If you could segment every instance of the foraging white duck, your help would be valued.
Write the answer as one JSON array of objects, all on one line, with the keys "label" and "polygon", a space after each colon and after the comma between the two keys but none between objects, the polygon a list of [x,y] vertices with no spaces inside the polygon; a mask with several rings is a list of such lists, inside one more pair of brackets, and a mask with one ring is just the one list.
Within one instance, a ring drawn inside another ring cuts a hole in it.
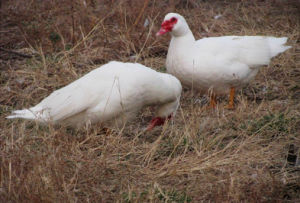
[{"label": "foraging white duck", "polygon": [[260,66],[269,64],[271,58],[289,49],[292,46],[285,46],[287,39],[286,37],[279,38],[266,36],[234,36],[212,37],[195,40],[195,39],[184,17],[176,13],[168,13],[165,17],[160,29],[157,33],[157,36],[170,32],[172,38],[169,46],[166,63],[167,72],[172,74],[178,78],[184,85],[190,86],[201,91],[206,91],[211,90],[210,103],[210,107],[215,107],[216,103],[215,98],[215,94],[223,94],[230,89],[229,103],[228,108],[233,108],[233,104],[235,89],[239,88],[248,83],[255,77],[258,71]]},{"label": "foraging white duck", "polygon": [[182,88],[179,80],[170,74],[161,73],[140,64],[134,63],[125,63],[113,61],[90,72],[84,76],[64,87],[55,91],[35,106],[28,109],[12,111],[14,113],[6,118],[10,119],[15,118],[20,118],[39,121],[40,122],[48,122],[61,123],[73,126],[78,126],[88,123],[94,123],[98,122],[111,125],[115,124],[119,126],[123,125],[127,120],[132,120],[143,107],[153,105],[157,106],[156,118],[155,116],[148,127],[148,131],[154,127],[162,124],[174,114],[178,107]]}]

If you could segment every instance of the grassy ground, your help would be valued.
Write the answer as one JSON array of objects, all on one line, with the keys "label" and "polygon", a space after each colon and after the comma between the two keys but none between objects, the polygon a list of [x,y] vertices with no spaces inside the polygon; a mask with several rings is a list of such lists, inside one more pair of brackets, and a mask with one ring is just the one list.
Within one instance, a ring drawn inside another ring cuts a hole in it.
[{"label": "grassy ground", "polygon": [[[250,202],[295,202],[300,200],[300,180],[299,167],[294,166],[293,156],[300,145],[300,66],[299,62],[300,40],[300,9],[297,1],[207,1],[185,0],[153,1],[60,0],[44,1],[26,1],[8,0],[0,4],[0,66],[1,70],[0,87],[0,154],[0,201],[5,202],[76,202]],[[208,111],[204,108],[206,97],[190,91],[186,89],[183,94],[180,108],[173,122],[147,133],[141,131],[151,119],[151,108],[142,112],[135,125],[130,125],[120,131],[114,131],[108,134],[96,125],[87,129],[73,130],[62,127],[44,126],[21,120],[10,121],[5,118],[12,110],[32,106],[55,90],[69,83],[98,66],[111,60],[136,61],[161,71],[165,71],[164,63],[170,36],[156,38],[155,33],[159,28],[164,15],[172,10],[185,16],[196,38],[208,36],[237,35],[262,35],[287,36],[293,48],[273,59],[269,67],[262,68],[254,81],[237,94],[236,109],[232,111],[224,109],[227,98],[220,98],[216,111]],[[214,20],[215,15],[223,15],[219,18]]]}]

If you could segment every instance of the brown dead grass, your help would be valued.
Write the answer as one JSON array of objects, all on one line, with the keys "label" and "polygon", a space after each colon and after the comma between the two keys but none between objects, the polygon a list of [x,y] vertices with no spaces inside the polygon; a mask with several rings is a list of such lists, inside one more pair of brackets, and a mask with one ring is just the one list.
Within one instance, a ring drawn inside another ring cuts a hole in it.
[{"label": "brown dead grass", "polygon": [[[1,73],[0,110],[1,114],[0,127],[0,201],[5,202],[77,202],[269,202],[295,202],[300,199],[300,184],[299,166],[295,167],[293,162],[288,162],[289,146],[299,147],[300,119],[300,86],[299,49],[300,11],[298,1],[203,1],[189,0],[149,1],[127,1],[83,0],[21,1],[11,0],[2,2],[0,17],[0,63]],[[106,133],[96,125],[90,128],[78,130],[49,126],[40,126],[35,123],[20,120],[10,121],[5,119],[11,110],[32,106],[56,89],[65,85],[98,66],[111,60],[136,61],[161,71],[165,71],[164,64],[168,45],[169,37],[156,38],[155,34],[165,14],[170,11],[176,11],[185,16],[197,38],[208,36],[237,35],[262,35],[287,36],[293,48],[273,60],[270,66],[262,69],[253,82],[237,94],[237,108],[233,111],[222,109],[227,98],[221,98],[219,107],[213,112],[204,110],[205,96],[184,90],[181,106],[174,121],[147,134],[142,131],[151,116],[151,109],[147,109],[135,124],[122,130]],[[150,23],[147,27],[143,27],[146,17]],[[23,54],[23,56],[7,51],[11,50]],[[221,18],[215,20],[213,17],[220,14]]]}]

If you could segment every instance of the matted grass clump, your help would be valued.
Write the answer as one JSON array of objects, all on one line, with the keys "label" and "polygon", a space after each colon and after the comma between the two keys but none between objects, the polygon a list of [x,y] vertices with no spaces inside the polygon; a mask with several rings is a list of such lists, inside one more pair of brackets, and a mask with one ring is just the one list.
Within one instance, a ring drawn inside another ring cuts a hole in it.
[{"label": "matted grass clump", "polygon": [[[11,0],[0,3],[0,66],[1,70],[0,85],[0,202],[158,202],[296,202],[300,200],[300,186],[299,157],[297,162],[297,155],[300,144],[300,66],[299,62],[300,38],[300,11],[298,1],[198,1],[194,0],[142,1],[67,0],[37,1],[24,1]],[[41,126],[36,123],[22,120],[6,120],[5,116],[9,115],[12,110],[25,108],[36,104],[53,91],[73,81],[93,69],[111,60],[134,61],[144,64],[162,72],[166,71],[164,64],[170,37],[166,35],[157,39],[155,35],[165,14],[172,11],[184,15],[196,38],[211,36],[236,35],[260,35],[285,36],[289,38],[288,44],[294,47],[272,60],[270,66],[262,68],[253,82],[239,92],[236,99],[236,109],[232,111],[224,109],[227,98],[221,98],[215,111],[209,111],[205,109],[206,97],[184,88],[180,107],[174,120],[145,134],[143,130],[151,118],[153,109],[146,109],[136,121],[122,130],[105,131],[98,125],[77,130],[59,126]]]}]

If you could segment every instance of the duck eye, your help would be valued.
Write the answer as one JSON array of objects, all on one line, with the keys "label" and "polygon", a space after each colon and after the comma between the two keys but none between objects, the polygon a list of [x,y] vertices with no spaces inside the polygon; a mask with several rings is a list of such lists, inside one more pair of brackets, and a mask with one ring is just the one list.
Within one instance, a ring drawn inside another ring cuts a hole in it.
[{"label": "duck eye", "polygon": [[171,19],[171,22],[175,22],[176,20],[175,16],[174,18],[173,16]]}]

